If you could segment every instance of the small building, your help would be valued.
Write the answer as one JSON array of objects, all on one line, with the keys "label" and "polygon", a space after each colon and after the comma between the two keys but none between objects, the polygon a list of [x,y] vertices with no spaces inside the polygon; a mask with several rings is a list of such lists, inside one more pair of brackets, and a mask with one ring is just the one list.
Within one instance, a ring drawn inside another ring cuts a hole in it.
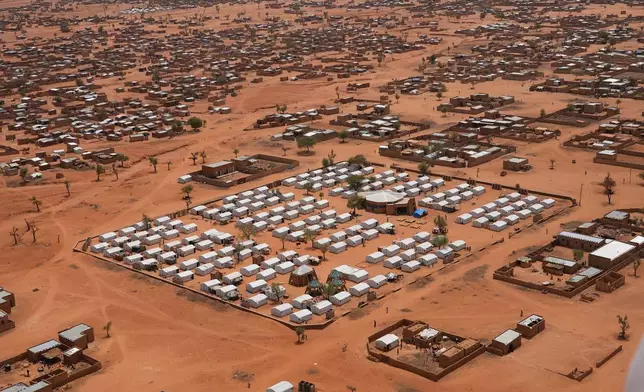
[{"label": "small building", "polygon": [[366,192],[359,194],[364,197],[366,202],[365,210],[369,212],[386,214],[389,215],[412,215],[416,209],[416,205],[415,198],[409,197],[404,193],[395,192],[390,190],[377,190],[379,191]]},{"label": "small building", "polygon": [[589,266],[595,267],[603,270],[607,270],[627,259],[636,246],[615,240],[608,243],[589,254],[588,261]]},{"label": "small building", "polygon": [[280,382],[266,389],[266,392],[295,392],[294,386],[289,382],[287,381],[280,381]]},{"label": "small building", "polygon": [[567,247],[571,249],[577,249],[589,252],[591,252],[599,248],[604,244],[605,240],[603,238],[567,231],[561,231],[557,236],[557,245]]},{"label": "small building", "polygon": [[520,333],[522,337],[530,339],[545,329],[545,319],[539,315],[533,314],[518,322],[516,327],[516,331]]},{"label": "small building", "polygon": [[511,157],[503,161],[503,170],[520,171],[524,171],[529,169],[529,162],[527,158]]},{"label": "small building", "polygon": [[86,349],[90,343],[94,341],[94,332],[92,327],[85,324],[78,324],[66,330],[60,331],[58,334],[60,342],[67,346],[72,347],[77,347],[81,349]]},{"label": "small building", "polygon": [[515,330],[509,329],[494,338],[488,347],[488,351],[501,356],[506,355],[513,352],[521,346],[521,334]]},{"label": "small building", "polygon": [[614,291],[618,288],[624,285],[625,281],[625,276],[617,272],[613,271],[610,271],[604,275],[596,281],[595,287],[597,291],[608,293],[610,293]]}]

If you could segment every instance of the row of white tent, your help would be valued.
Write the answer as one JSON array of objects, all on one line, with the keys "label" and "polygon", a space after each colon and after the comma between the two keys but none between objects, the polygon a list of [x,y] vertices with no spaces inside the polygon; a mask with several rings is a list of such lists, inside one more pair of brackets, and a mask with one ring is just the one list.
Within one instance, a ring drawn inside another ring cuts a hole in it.
[{"label": "row of white tent", "polygon": [[462,183],[455,187],[442,192],[438,192],[420,200],[418,204],[422,206],[440,209],[444,206],[451,206],[460,204],[463,201],[470,200],[476,196],[479,196],[485,193],[485,187],[480,185],[478,186],[472,186],[466,183]]},{"label": "row of white tent", "polygon": [[520,221],[528,218],[533,215],[540,213],[555,206],[556,202],[553,198],[547,198],[540,201],[534,196],[528,196],[519,201],[517,197],[518,193],[514,193],[498,199],[481,207],[460,215],[456,218],[456,222],[460,224],[467,224],[471,222],[473,227],[483,228],[487,228],[493,231],[501,231],[508,227],[516,224]]},{"label": "row of white tent", "polygon": [[394,241],[391,245],[384,247],[366,256],[366,262],[372,264],[383,262],[384,267],[392,269],[400,269],[404,272],[413,272],[417,270],[422,266],[431,266],[437,263],[439,259],[446,261],[453,257],[454,253],[466,248],[467,244],[462,240],[457,240],[450,243],[445,247],[440,249],[433,253],[430,253],[434,246],[430,243],[430,234],[427,232],[418,232],[414,236]]}]

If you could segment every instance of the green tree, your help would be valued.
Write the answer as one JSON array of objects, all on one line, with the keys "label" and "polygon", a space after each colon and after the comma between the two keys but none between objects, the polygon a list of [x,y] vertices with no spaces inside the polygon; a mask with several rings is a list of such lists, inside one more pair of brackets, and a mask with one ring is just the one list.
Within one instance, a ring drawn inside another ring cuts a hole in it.
[{"label": "green tree", "polygon": [[158,160],[155,156],[151,156],[148,158],[149,164],[153,166],[154,172],[155,173],[157,173],[157,168]]},{"label": "green tree", "polygon": [[239,226],[239,230],[240,238],[243,240],[248,240],[257,235],[257,231],[255,227],[254,227],[252,223],[248,223]]},{"label": "green tree", "polygon": [[641,264],[641,260],[638,258],[636,258],[633,262],[634,277],[637,277],[637,271]]},{"label": "green tree", "polygon": [[345,130],[343,130],[338,133],[338,137],[340,138],[340,142],[342,143],[346,143],[346,140],[349,135],[349,132]]},{"label": "green tree", "polygon": [[546,111],[543,109],[541,109],[540,112],[540,117],[542,118],[546,116]]},{"label": "green tree", "polygon": [[442,216],[441,215],[437,215],[434,219],[433,221],[435,225],[439,228],[441,233],[444,233],[446,228],[448,224],[446,219]]},{"label": "green tree", "polygon": [[357,208],[358,209],[364,209],[366,206],[366,199],[363,197],[356,194],[350,197],[347,201],[347,207],[351,209],[352,209],[352,212],[355,216]]},{"label": "green tree", "polygon": [[234,154],[236,158],[237,158],[240,151],[238,150],[240,149],[235,148],[233,151]]},{"label": "green tree", "polygon": [[425,176],[428,175],[429,171],[429,166],[427,163],[423,162],[422,162],[418,164],[419,175]]},{"label": "green tree", "polygon": [[172,132],[177,133],[175,134],[180,134],[184,132],[184,127],[182,122],[180,121],[176,121],[172,123],[171,128]]},{"label": "green tree", "polygon": [[116,155],[116,160],[120,162],[120,166],[123,167],[124,167],[124,163],[129,160],[129,157],[124,154],[120,153]]},{"label": "green tree", "polygon": [[444,247],[445,246],[449,243],[449,240],[447,236],[443,235],[437,235],[430,241],[432,245],[433,245],[439,248],[439,249]]},{"label": "green tree", "polygon": [[21,167],[19,175],[20,175],[21,179],[23,184],[27,182],[26,180],[28,173],[28,168],[23,166],[24,167]]},{"label": "green tree", "polygon": [[322,254],[322,260],[327,260],[326,255],[330,247],[331,243],[326,243],[324,244],[318,245],[317,249],[318,248]]},{"label": "green tree", "polygon": [[309,182],[307,182],[304,186],[303,188],[306,192],[307,197],[313,189],[313,183]]},{"label": "green tree", "polygon": [[369,163],[365,156],[361,154],[359,154],[348,158],[347,162],[351,165],[356,165],[360,167],[364,167],[369,165]]},{"label": "green tree", "polygon": [[192,185],[186,185],[182,187],[182,192],[186,194],[184,195],[188,198],[192,197],[190,195],[193,191],[194,189]]},{"label": "green tree", "polygon": [[95,169],[97,176],[97,181],[100,181],[100,176],[105,173],[105,169],[103,165],[99,164],[97,164]]},{"label": "green tree", "polygon": [[297,139],[297,144],[298,148],[304,149],[305,148],[307,153],[310,153],[311,149],[315,146],[316,142],[316,140],[310,137],[301,137]]},{"label": "green tree", "polygon": [[576,250],[573,250],[573,257],[575,261],[579,261],[583,259],[584,254],[583,250],[578,249],[574,249]]},{"label": "green tree", "polygon": [[41,201],[34,196],[32,196],[30,200],[32,204],[36,207],[38,213],[39,211],[40,213],[40,206],[42,203]]},{"label": "green tree", "polygon": [[314,242],[318,235],[317,231],[306,229],[304,230],[303,241],[306,243],[310,242],[313,243],[313,240]]},{"label": "green tree", "polygon": [[348,185],[351,190],[357,191],[362,187],[362,183],[364,179],[364,176],[360,175],[350,175],[347,180]]},{"label": "green tree", "polygon": [[197,129],[201,128],[203,125],[203,121],[199,118],[195,117],[191,117],[188,121],[188,126],[189,124],[191,128],[196,130]]},{"label": "green tree", "polygon": [[610,173],[607,173],[606,177],[604,179],[601,184],[604,189],[603,194],[607,196],[609,206],[611,203],[611,199],[614,194],[615,194],[615,190],[614,189],[616,185],[616,183],[612,178]]}]

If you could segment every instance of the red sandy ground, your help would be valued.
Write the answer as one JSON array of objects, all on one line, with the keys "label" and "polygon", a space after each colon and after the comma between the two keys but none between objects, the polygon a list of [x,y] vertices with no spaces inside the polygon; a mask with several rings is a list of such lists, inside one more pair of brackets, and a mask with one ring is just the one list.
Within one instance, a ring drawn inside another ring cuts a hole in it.
[{"label": "red sandy ground", "polygon": [[[640,307],[644,280],[632,277],[629,267],[625,287],[590,304],[539,293],[492,280],[492,271],[533,247],[549,241],[565,222],[591,220],[615,208],[642,207],[642,183],[629,169],[592,164],[593,153],[561,147],[571,135],[586,133],[597,125],[581,128],[560,127],[562,138],[541,144],[520,145],[517,155],[529,157],[534,169],[529,173],[512,173],[500,178],[501,159],[480,166],[480,179],[570,195],[577,198],[583,185],[582,206],[480,253],[437,275],[423,287],[409,287],[365,308],[354,317],[341,319],[323,331],[309,331],[307,343],[297,346],[295,333],[277,323],[206,301],[190,301],[170,286],[142,279],[137,275],[70,250],[78,240],[139,221],[142,213],[155,216],[184,207],[176,177],[193,170],[188,152],[206,150],[209,162],[231,157],[235,147],[243,154],[265,153],[282,154],[268,139],[277,129],[241,132],[258,117],[270,113],[276,103],[287,104],[290,112],[332,104],[337,84],[343,89],[347,82],[305,81],[280,83],[278,78],[265,78],[265,83],[245,87],[240,95],[227,101],[234,113],[227,116],[202,115],[209,123],[201,134],[139,144],[119,143],[115,146],[130,156],[129,167],[121,170],[119,181],[107,173],[99,183],[92,172],[64,172],[72,182],[71,197],[67,197],[62,180],[47,180],[40,186],[0,187],[0,248],[0,284],[16,294],[17,306],[11,315],[18,327],[0,337],[0,358],[9,357],[80,321],[95,326],[97,338],[88,353],[103,362],[102,371],[73,383],[76,391],[248,391],[247,383],[232,375],[238,370],[252,375],[250,390],[261,391],[280,380],[315,382],[319,391],[344,391],[349,384],[359,391],[590,391],[620,391],[631,357],[644,328],[644,308]],[[365,359],[366,337],[375,331],[374,319],[378,329],[403,317],[426,320],[436,328],[479,339],[491,339],[517,322],[521,311],[543,315],[547,321],[547,330],[506,358],[483,355],[437,383],[386,365]],[[514,95],[518,101],[503,112],[537,117],[541,108],[551,111],[565,107],[575,96],[563,94],[528,93],[529,83],[498,80],[477,85],[449,84],[445,97],[476,92]],[[368,98],[378,98],[377,88],[393,78],[411,76],[422,58],[469,39],[459,36],[447,36],[442,44],[420,52],[396,56],[361,79],[370,81],[372,87],[355,95]],[[297,156],[295,143],[289,141],[287,156],[301,160],[300,171],[319,166],[320,159],[333,149],[341,160],[360,152],[377,162],[392,163],[376,155],[377,143],[351,141],[343,145],[334,140],[317,145],[313,156]],[[428,94],[415,97],[403,96],[392,112],[412,119],[434,121],[431,133],[465,117],[454,113],[443,119],[434,109],[440,100]],[[617,314],[628,314],[632,327],[623,351],[580,384],[557,374],[587,368],[617,345]],[[15,247],[8,231],[15,225],[24,233],[24,219],[37,221],[40,228],[35,244],[27,232]],[[232,191],[195,184],[194,204]],[[618,183],[612,205],[608,205],[599,183],[609,171]],[[641,118],[641,102],[622,100],[623,118]],[[476,15],[453,24],[442,18],[439,23],[450,31],[481,23]],[[467,242],[482,242],[492,233],[480,229],[467,231]],[[477,169],[435,169],[440,172],[476,177]],[[154,175],[144,156],[151,154],[159,156],[159,172]],[[332,257],[340,263],[355,264],[351,253]],[[36,213],[29,200],[33,195],[42,200],[41,213]],[[112,320],[112,338],[105,338],[100,329]],[[622,5],[605,9],[593,5],[592,11],[617,13]],[[239,7],[222,6],[222,14],[235,14]],[[451,238],[457,239],[459,230],[450,218]],[[101,13],[100,8],[89,7],[85,14]],[[199,103],[193,111],[204,112],[205,104]],[[555,170],[548,169],[550,159],[556,159]],[[638,47],[632,41],[617,47]],[[5,33],[3,38],[11,42],[13,34]],[[27,36],[39,35],[37,30],[29,30]],[[132,73],[128,80],[142,77]],[[352,104],[342,110],[355,110]]]}]

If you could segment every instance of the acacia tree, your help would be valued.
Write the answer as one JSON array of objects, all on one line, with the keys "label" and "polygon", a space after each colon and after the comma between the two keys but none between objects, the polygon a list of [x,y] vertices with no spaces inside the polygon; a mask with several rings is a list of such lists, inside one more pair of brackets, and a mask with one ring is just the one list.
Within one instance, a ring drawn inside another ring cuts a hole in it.
[{"label": "acacia tree", "polygon": [[207,156],[207,152],[206,154],[205,150],[202,150],[199,154],[199,155],[202,159],[202,163],[205,163]]},{"label": "acacia tree", "polygon": [[14,245],[17,245],[19,242],[19,229],[15,226],[13,226],[9,234],[13,237],[14,243]]},{"label": "acacia tree", "polygon": [[238,150],[240,149],[235,148],[233,151],[234,154],[236,158],[237,158],[240,151]]},{"label": "acacia tree", "polygon": [[128,161],[129,159],[129,157],[127,155],[123,154],[118,154],[116,158],[120,163],[120,166],[123,167],[124,167],[124,163]]},{"label": "acacia tree", "polygon": [[304,342],[305,330],[302,326],[297,326],[295,330],[297,337],[297,342],[298,344]]},{"label": "acacia tree", "polygon": [[297,144],[298,148],[304,149],[305,148],[306,149],[306,153],[309,154],[311,153],[311,148],[315,147],[316,141],[316,140],[311,137],[301,137],[297,139]]},{"label": "acacia tree", "polygon": [[346,143],[346,140],[349,135],[348,131],[344,130],[343,130],[338,133],[338,137],[340,138],[340,143]]},{"label": "acacia tree", "polygon": [[247,223],[249,224],[244,224],[239,226],[239,228],[240,238],[244,240],[248,240],[257,235],[257,231],[253,225],[254,224]]},{"label": "acacia tree", "polygon": [[575,261],[579,261],[583,259],[584,254],[583,250],[578,249],[574,249],[576,250],[573,250],[573,257]]},{"label": "acacia tree", "polygon": [[445,232],[445,228],[446,229],[448,224],[446,219],[442,216],[441,215],[437,215],[434,219],[433,221],[435,225],[439,228],[441,233]]},{"label": "acacia tree", "polygon": [[350,189],[356,191],[357,191],[361,188],[363,180],[364,180],[364,176],[360,175],[350,175],[347,180],[347,184]]},{"label": "acacia tree", "polygon": [[26,167],[22,167],[19,174],[21,178],[21,180],[23,184],[26,183],[26,178],[28,174],[28,168]]},{"label": "acacia tree", "polygon": [[39,230],[39,228],[36,221],[30,221],[32,222],[28,222],[29,229],[32,233],[33,241],[35,244],[36,240],[36,234]]},{"label": "acacia tree", "polygon": [[41,201],[34,196],[32,196],[32,198],[30,200],[32,204],[36,207],[38,213],[39,211],[40,213],[40,206],[42,203]]},{"label": "acacia tree", "polygon": [[366,157],[362,154],[358,154],[347,159],[347,162],[351,165],[356,165],[362,167],[370,165]]},{"label": "acacia tree", "polygon": [[366,199],[363,197],[356,194],[350,197],[347,201],[347,207],[351,209],[352,209],[352,214],[355,215],[357,209],[364,209],[366,206]]},{"label": "acacia tree", "polygon": [[323,243],[325,244],[318,245],[318,248],[322,254],[322,260],[327,260],[326,255],[330,247],[331,243]]},{"label": "acacia tree", "polygon": [[617,184],[608,172],[606,176],[604,179],[601,184],[604,189],[603,194],[607,196],[609,206],[611,203],[611,199],[615,192],[614,188]]},{"label": "acacia tree", "polygon": [[197,152],[193,152],[190,154],[190,158],[193,162],[193,165],[196,166],[196,160],[198,159],[199,153]]},{"label": "acacia tree", "polygon": [[618,336],[618,339],[622,340],[626,340],[627,339],[627,335],[626,333],[629,328],[630,328],[630,324],[628,320],[628,316],[626,315],[623,316],[617,315],[618,322],[620,327],[620,332]]},{"label": "acacia tree", "polygon": [[108,321],[106,325],[103,328],[103,329],[106,333],[106,337],[109,338],[111,337],[110,332],[111,332],[112,322],[113,321]]},{"label": "acacia tree", "polygon": [[550,169],[553,170],[555,166],[555,161],[554,159],[550,159]]},{"label": "acacia tree", "polygon": [[426,176],[429,172],[429,166],[427,163],[423,162],[420,162],[418,166],[419,174],[422,176]]},{"label": "acacia tree", "polygon": [[157,157],[153,156],[152,156],[148,158],[149,162],[153,167],[154,171],[154,173],[157,173],[157,167],[158,161]]},{"label": "acacia tree", "polygon": [[95,169],[97,176],[97,182],[100,181],[100,176],[105,173],[105,169],[103,165],[99,164],[97,164]]},{"label": "acacia tree", "polygon": [[444,247],[445,246],[449,243],[449,240],[447,236],[443,235],[437,235],[430,241],[432,245],[433,245],[439,248],[439,249]]}]

